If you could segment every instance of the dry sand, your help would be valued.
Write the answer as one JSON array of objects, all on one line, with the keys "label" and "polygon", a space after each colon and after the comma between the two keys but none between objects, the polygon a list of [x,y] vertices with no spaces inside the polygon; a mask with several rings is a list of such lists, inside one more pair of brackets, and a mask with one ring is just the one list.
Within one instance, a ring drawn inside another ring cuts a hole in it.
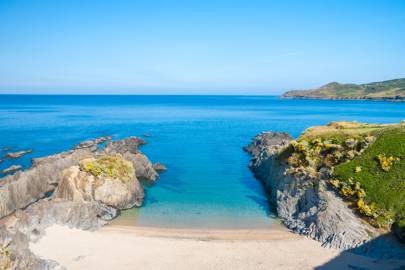
[{"label": "dry sand", "polygon": [[308,238],[296,235],[284,230],[216,230],[203,231],[199,230],[184,230],[128,227],[120,226],[107,226],[96,232],[90,232],[54,225],[47,229],[46,235],[37,242],[31,244],[31,250],[43,258],[55,260],[71,270],[94,270],[173,269],[179,270],[206,269],[295,269],[303,270],[308,269],[336,269],[340,270],[349,269],[364,269],[377,270],[399,268],[402,262],[394,261],[374,261],[368,258],[348,253],[341,254],[338,250],[321,247],[319,243]]}]

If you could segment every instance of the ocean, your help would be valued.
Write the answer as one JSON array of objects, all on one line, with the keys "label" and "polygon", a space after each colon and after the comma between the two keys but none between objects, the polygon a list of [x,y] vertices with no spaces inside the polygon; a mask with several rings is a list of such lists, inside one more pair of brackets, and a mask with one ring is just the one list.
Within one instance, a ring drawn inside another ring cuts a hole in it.
[{"label": "ocean", "polygon": [[[241,149],[257,134],[263,131],[285,131],[296,137],[307,128],[314,125],[322,125],[331,121],[348,120],[376,123],[393,123],[405,119],[405,103],[398,103],[374,101],[302,100],[283,99],[273,96],[97,96],[75,95],[54,96],[50,95],[0,95],[0,150],[8,146],[13,150],[33,149],[33,153],[16,160],[6,160],[0,164],[0,171],[14,164],[20,164],[27,168],[31,165],[31,158],[45,156],[69,149],[81,141],[101,136],[112,135],[114,139],[147,134],[152,136],[144,139],[149,143],[140,149],[154,162],[158,161],[166,165],[168,169],[153,186],[146,186],[146,198],[143,208],[124,211],[121,218],[137,226],[171,227],[178,228],[238,228],[243,229],[268,228],[278,223],[261,184],[252,175],[248,168],[250,157]],[[0,156],[7,152],[3,151]]]}]

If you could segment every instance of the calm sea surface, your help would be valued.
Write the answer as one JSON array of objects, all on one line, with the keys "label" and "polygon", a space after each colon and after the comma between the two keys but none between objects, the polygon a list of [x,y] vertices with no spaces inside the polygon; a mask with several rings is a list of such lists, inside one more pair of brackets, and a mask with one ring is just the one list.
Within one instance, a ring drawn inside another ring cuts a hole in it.
[{"label": "calm sea surface", "polygon": [[367,122],[392,123],[405,119],[405,103],[358,101],[286,100],[275,97],[243,96],[16,96],[0,95],[0,148],[10,147],[14,150],[32,148],[35,152],[17,160],[0,162],[0,170],[16,163],[29,167],[31,158],[43,156],[66,150],[83,140],[106,135],[113,135],[115,139],[133,135],[152,134],[147,140],[149,144],[141,148],[153,162],[159,161],[168,167],[168,171],[162,175],[158,183],[151,187],[147,187],[147,195],[144,208],[124,212],[123,216],[135,224],[143,226],[216,228],[262,228],[272,226],[274,219],[261,184],[253,178],[248,168],[249,156],[241,150],[255,134],[265,130],[286,131],[296,137],[307,127],[337,120],[354,120]]}]

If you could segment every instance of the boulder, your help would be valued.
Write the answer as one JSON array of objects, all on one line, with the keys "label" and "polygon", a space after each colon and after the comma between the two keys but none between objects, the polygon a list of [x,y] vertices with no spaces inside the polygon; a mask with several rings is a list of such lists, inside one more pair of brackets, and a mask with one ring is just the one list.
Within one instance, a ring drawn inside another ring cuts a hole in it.
[{"label": "boulder", "polygon": [[98,158],[93,158],[82,160],[79,166],[73,166],[64,170],[62,179],[53,196],[56,198],[60,198],[75,201],[97,201],[118,209],[125,209],[137,206],[141,206],[143,201],[144,195],[143,189],[136,177],[132,163],[118,156],[102,156]]}]

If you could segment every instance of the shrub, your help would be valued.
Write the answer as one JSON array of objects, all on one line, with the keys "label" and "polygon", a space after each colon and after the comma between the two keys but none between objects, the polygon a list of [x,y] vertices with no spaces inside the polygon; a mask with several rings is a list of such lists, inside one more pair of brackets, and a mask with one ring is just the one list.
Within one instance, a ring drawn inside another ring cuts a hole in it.
[{"label": "shrub", "polygon": [[97,177],[100,176],[106,176],[122,180],[123,181],[128,181],[132,180],[135,174],[135,171],[132,163],[124,159],[120,155],[116,155],[108,156],[110,155],[105,155],[95,159],[93,158],[89,159],[85,159],[80,162],[80,168],[84,171],[93,175]]}]

